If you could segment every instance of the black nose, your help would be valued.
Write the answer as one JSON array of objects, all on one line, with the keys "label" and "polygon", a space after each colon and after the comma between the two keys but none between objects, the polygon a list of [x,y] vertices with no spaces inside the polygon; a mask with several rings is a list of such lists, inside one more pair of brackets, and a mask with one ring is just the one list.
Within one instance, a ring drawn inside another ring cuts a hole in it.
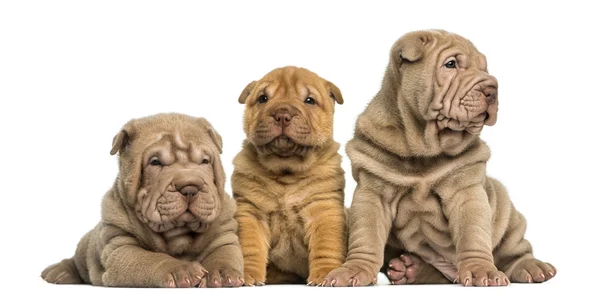
[{"label": "black nose", "polygon": [[290,113],[286,110],[278,110],[273,117],[277,122],[277,124],[282,126],[285,127],[289,125],[291,121],[292,117]]},{"label": "black nose", "polygon": [[199,192],[199,188],[197,186],[191,185],[187,185],[177,189],[182,194],[186,196],[194,196]]}]

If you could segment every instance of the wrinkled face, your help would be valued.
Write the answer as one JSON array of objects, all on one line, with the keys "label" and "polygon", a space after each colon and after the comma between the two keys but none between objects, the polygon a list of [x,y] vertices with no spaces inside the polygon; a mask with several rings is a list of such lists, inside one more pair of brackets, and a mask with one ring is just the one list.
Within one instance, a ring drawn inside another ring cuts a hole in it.
[{"label": "wrinkled face", "polygon": [[274,70],[259,81],[253,82],[248,85],[240,97],[240,102],[245,103],[244,127],[247,137],[257,148],[262,153],[275,154],[282,157],[288,157],[294,155],[303,155],[312,148],[323,145],[332,139],[334,104],[335,99],[341,103],[341,96],[336,86],[305,69],[293,67],[286,67]]},{"label": "wrinkled face", "polygon": [[210,149],[202,144],[184,139],[175,131],[174,133],[164,134],[158,140],[147,147],[142,157],[142,175],[140,188],[137,198],[137,210],[142,219],[158,232],[177,227],[187,226],[192,230],[200,228],[202,223],[208,223],[214,220],[218,213],[220,205],[215,184],[215,178],[212,165],[215,157]]},{"label": "wrinkled face", "polygon": [[436,120],[439,130],[449,129],[456,131],[465,131],[472,134],[478,134],[482,129],[484,124],[493,125],[496,121],[498,108],[497,93],[498,85],[496,79],[487,73],[487,63],[485,58],[468,40],[455,35],[451,35],[444,39],[438,39],[433,49],[429,54],[428,66],[433,67],[433,97],[426,114],[427,120]]},{"label": "wrinkled face", "polygon": [[126,203],[135,211],[139,219],[156,232],[189,232],[201,232],[219,215],[224,192],[224,173],[219,157],[222,145],[221,138],[205,119],[191,117],[179,114],[160,114],[144,118],[133,120],[126,124],[114,139],[111,154],[119,153],[120,181],[119,185]]}]

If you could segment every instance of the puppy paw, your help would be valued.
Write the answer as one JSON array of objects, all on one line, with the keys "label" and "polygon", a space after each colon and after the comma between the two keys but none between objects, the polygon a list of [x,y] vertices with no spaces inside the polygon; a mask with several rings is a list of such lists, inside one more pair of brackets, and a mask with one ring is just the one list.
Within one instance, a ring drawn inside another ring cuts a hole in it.
[{"label": "puppy paw", "polygon": [[261,275],[256,273],[245,272],[244,275],[244,286],[261,286],[265,285],[266,280],[266,276],[264,275],[267,273]]},{"label": "puppy paw", "polygon": [[325,278],[323,282],[324,285],[334,287],[342,287],[353,286],[351,287],[372,285],[377,283],[376,273],[372,273],[360,268],[340,267],[330,272]]},{"label": "puppy paw", "polygon": [[211,270],[201,281],[199,287],[211,287],[215,288],[222,287],[239,287],[244,284],[244,280],[242,274],[238,271],[234,269],[227,268]]},{"label": "puppy paw", "polygon": [[557,271],[555,267],[549,263],[546,263],[536,259],[527,259],[518,263],[511,274],[510,279],[515,282],[522,283],[532,283],[534,282],[539,283],[544,282],[552,278],[556,275]]},{"label": "puppy paw", "polygon": [[172,268],[166,273],[159,284],[159,287],[176,288],[188,288],[195,287],[199,286],[201,281],[208,272],[199,262],[185,262]]},{"label": "puppy paw", "polygon": [[328,284],[327,280],[324,278],[336,267],[325,267],[323,268],[313,269],[310,271],[309,276],[307,280],[307,285],[312,286],[327,286]]},{"label": "puppy paw", "polygon": [[478,261],[460,265],[458,272],[458,277],[457,281],[466,286],[477,286],[481,287],[494,286],[507,286],[509,283],[507,276],[496,268],[493,263],[489,263],[482,261]]},{"label": "puppy paw", "polygon": [[74,261],[71,259],[65,259],[65,260],[50,266],[45,269],[41,274],[41,276],[46,282],[56,284],[79,284],[83,283],[74,265]]},{"label": "puppy paw", "polygon": [[417,274],[422,264],[422,260],[418,257],[413,255],[401,255],[400,257],[390,260],[388,269],[386,273],[392,285],[411,284],[415,282]]}]

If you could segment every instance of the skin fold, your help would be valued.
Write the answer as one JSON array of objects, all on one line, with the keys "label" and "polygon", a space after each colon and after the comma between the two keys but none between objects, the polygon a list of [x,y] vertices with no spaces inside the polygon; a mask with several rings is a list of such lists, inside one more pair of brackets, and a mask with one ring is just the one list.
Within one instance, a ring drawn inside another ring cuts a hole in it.
[{"label": "skin fold", "polygon": [[496,79],[488,74],[486,60],[469,41],[455,34],[433,30],[412,32],[399,39],[391,49],[390,60],[380,91],[357,120],[354,137],[348,144],[346,149],[352,164],[352,173],[357,184],[349,214],[349,249],[346,262],[327,276],[326,282],[335,286],[362,286],[375,283],[377,271],[386,272],[393,284],[459,282],[466,286],[503,286],[511,282],[543,282],[553,277],[557,271],[552,265],[534,258],[531,245],[524,237],[526,226],[525,218],[514,208],[504,187],[496,180],[486,175],[486,163],[490,156],[490,148],[478,137],[483,125],[492,125],[496,122],[498,107]]},{"label": "skin fold", "polygon": [[239,102],[245,104],[244,129],[247,136],[242,149],[233,161],[235,168],[232,177],[232,187],[237,206],[235,217],[239,224],[239,236],[244,258],[244,283],[251,286],[269,283],[302,283],[312,285],[322,284],[327,273],[341,265],[346,255],[346,241],[345,212],[343,203],[344,173],[341,167],[341,157],[338,151],[340,145],[333,140],[333,116],[335,103],[343,103],[342,95],[336,86],[304,68],[286,67],[274,70],[258,81],[251,82],[240,95]]},{"label": "skin fold", "polygon": [[222,139],[205,119],[178,114],[159,114],[129,121],[114,138],[111,154],[119,153],[119,173],[113,186],[105,195],[102,201],[102,218],[99,224],[79,241],[75,255],[45,269],[41,276],[46,282],[61,284],[91,284],[97,286],[122,287],[238,287],[243,283],[243,259],[237,235],[237,223],[234,218],[235,203],[224,190],[225,175],[219,156],[222,150]]}]

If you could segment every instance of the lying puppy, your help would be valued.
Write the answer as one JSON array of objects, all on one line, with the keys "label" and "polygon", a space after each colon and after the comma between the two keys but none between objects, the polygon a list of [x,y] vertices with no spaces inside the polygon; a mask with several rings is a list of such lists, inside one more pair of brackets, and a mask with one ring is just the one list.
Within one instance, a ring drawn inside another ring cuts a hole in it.
[{"label": "lying puppy", "polygon": [[124,287],[191,287],[198,286],[221,287],[237,287],[242,285],[243,260],[237,236],[237,224],[233,217],[235,210],[235,203],[224,190],[225,175],[219,156],[222,149],[222,139],[205,119],[178,114],[161,114],[129,121],[114,138],[111,154],[119,153],[119,174],[113,187],[106,194],[102,202],[102,220],[95,228],[84,236],[79,243],[74,257],[48,267],[42,273],[42,278],[48,282],[62,284],[77,284],[86,283],[99,286]]},{"label": "lying puppy", "polygon": [[[467,286],[501,286],[513,282],[542,282],[551,278],[557,273],[554,267],[533,257],[531,245],[524,237],[526,225],[524,217],[514,208],[504,188],[498,181],[486,176],[486,163],[490,156],[490,148],[478,137],[483,125],[493,125],[496,121],[498,108],[496,79],[487,73],[486,59],[469,41],[459,36],[442,31],[411,32],[399,39],[392,47],[390,61],[380,91],[357,120],[354,138],[347,144],[347,151],[352,163],[353,175],[358,184],[349,214],[349,254],[343,266],[329,274],[326,281],[334,286],[367,285],[375,282],[377,272],[386,258],[397,257],[400,250],[411,253],[419,257],[406,256],[392,260],[389,274],[394,283],[412,283],[458,281]],[[422,260],[441,272],[445,277],[430,267],[412,267]],[[420,270],[425,275],[412,275]]]},{"label": "lying puppy", "polygon": [[244,260],[244,277],[246,285],[262,285],[266,283],[307,283],[311,285],[319,285],[330,271],[340,266],[346,255],[345,215],[343,201],[344,173],[341,167],[341,157],[338,153],[339,145],[333,139],[333,125],[334,101],[343,104],[341,93],[336,86],[304,68],[286,67],[274,70],[258,81],[250,82],[239,97],[239,102],[245,104],[244,128],[247,138],[244,142],[242,151],[235,157],[232,181],[233,194],[237,204],[236,218],[239,224],[239,234]]}]

